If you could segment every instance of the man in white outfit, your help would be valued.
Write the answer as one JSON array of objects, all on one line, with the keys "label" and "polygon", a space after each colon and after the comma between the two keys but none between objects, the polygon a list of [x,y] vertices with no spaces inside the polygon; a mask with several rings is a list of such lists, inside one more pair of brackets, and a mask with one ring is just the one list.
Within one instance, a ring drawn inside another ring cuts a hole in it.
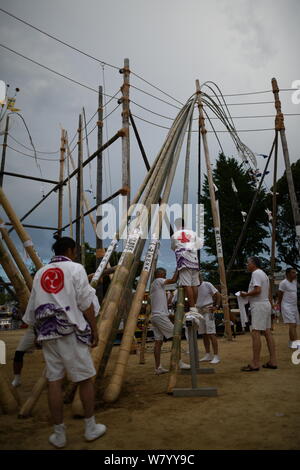
[{"label": "man in white outfit", "polygon": [[[203,335],[203,340],[206,353],[199,361],[208,361],[213,364],[216,364],[220,362],[220,358],[218,354],[218,343],[216,335],[216,328],[215,324],[214,311],[220,307],[222,298],[221,295],[215,287],[209,282],[203,280],[201,274],[199,273],[200,284],[198,288],[198,295],[196,305],[199,311],[203,316],[203,318],[199,320],[200,324],[198,330],[199,334]],[[213,352],[213,356],[210,352],[210,343],[211,341]]]},{"label": "man in white outfit", "polygon": [[265,337],[270,356],[269,361],[263,365],[264,368],[277,369],[277,363],[275,345],[271,332],[271,318],[272,306],[270,301],[269,282],[268,276],[265,273],[261,268],[261,263],[259,258],[255,256],[248,258],[247,265],[248,271],[252,273],[248,291],[248,292],[240,292],[241,297],[248,297],[251,310],[252,338],[253,358],[251,363],[241,369],[242,371],[247,372],[259,371],[260,367],[261,337],[261,333],[262,331]]},{"label": "man in white outfit", "polygon": [[278,304],[280,308],[282,315],[284,323],[289,324],[289,347],[293,349],[293,342],[297,340],[297,327],[300,323],[299,314],[297,303],[297,271],[293,268],[286,268],[286,279],[282,281],[279,285],[278,300]]},{"label": "man in white outfit", "polygon": [[49,438],[49,442],[59,449],[66,445],[65,427],[63,421],[63,404],[62,381],[66,372],[72,382],[78,383],[82,402],[85,414],[85,440],[91,441],[100,437],[106,432],[106,426],[102,424],[96,424],[94,414],[94,386],[91,378],[96,374],[89,348],[97,346],[98,340],[96,320],[93,302],[95,298],[95,290],[89,284],[86,272],[82,265],[74,262],[76,255],[76,245],[73,239],[66,237],[62,237],[55,242],[52,248],[55,254],[49,264],[38,270],[34,278],[33,285],[28,305],[22,321],[34,327],[37,337],[37,341],[41,344],[46,365],[46,376],[48,380],[48,398],[50,411],[54,425],[54,432]]},{"label": "man in white outfit", "polygon": [[[169,318],[169,314],[165,286],[176,283],[178,276],[178,272],[176,271],[171,279],[166,279],[166,270],[163,268],[156,268],[154,275],[155,278],[151,286],[150,292],[151,304],[151,322],[153,330],[155,342],[154,348],[155,368],[155,374],[160,375],[168,372],[169,371],[161,366],[161,349],[164,338],[168,339],[173,337],[174,326]],[[182,368],[188,369],[191,367],[180,360],[179,366]]]}]

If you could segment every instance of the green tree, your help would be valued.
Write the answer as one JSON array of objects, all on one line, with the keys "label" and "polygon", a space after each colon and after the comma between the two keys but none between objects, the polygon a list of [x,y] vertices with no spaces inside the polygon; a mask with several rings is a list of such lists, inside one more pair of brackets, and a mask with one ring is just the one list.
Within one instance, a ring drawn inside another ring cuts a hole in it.
[{"label": "green tree", "polygon": [[[279,193],[277,197],[277,212],[276,235],[276,241],[278,252],[278,258],[288,265],[300,271],[300,259],[299,252],[296,245],[296,235],[295,228],[289,194],[286,176],[286,171],[284,175],[278,180],[276,193]],[[298,204],[300,204],[300,158],[297,162],[291,165],[291,169],[293,177]],[[270,200],[269,204],[271,208],[272,203]]]},{"label": "green tree", "polygon": [[[242,212],[248,213],[256,190],[255,182],[247,169],[234,158],[228,158],[222,153],[220,153],[213,171],[213,177],[214,183],[218,189],[218,194],[224,262],[226,267],[230,260],[244,223]],[[269,234],[266,228],[268,224],[267,214],[265,212],[267,205],[266,191],[261,190],[244,238],[232,269],[235,270],[241,270],[241,272],[233,271],[230,278],[229,287],[231,292],[235,289],[245,288],[249,280],[249,275],[245,271],[245,264],[247,257],[255,255],[258,256],[264,251],[269,253],[269,248],[265,241]],[[205,249],[207,253],[215,258],[215,265],[217,269],[216,248],[207,176],[204,178],[202,200],[205,210]],[[237,189],[237,193],[233,190],[232,179]]]}]

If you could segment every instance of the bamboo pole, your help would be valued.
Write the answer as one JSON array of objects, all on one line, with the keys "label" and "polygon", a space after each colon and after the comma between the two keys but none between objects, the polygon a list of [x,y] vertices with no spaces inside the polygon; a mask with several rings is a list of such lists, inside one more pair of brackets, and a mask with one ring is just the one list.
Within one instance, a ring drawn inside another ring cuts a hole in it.
[{"label": "bamboo pole", "polygon": [[4,414],[8,414],[16,412],[18,408],[18,402],[3,372],[2,368],[0,368],[0,407],[2,410]]},{"label": "bamboo pole", "polygon": [[79,182],[80,186],[80,235],[81,247],[80,251],[81,257],[81,263],[84,267],[85,265],[85,238],[84,215],[84,202],[83,196],[84,192],[83,179],[83,159],[82,136],[82,115],[80,115],[80,137],[79,141],[80,141],[79,147],[80,157],[80,170],[79,174],[80,180]]},{"label": "bamboo pole", "polygon": [[154,183],[158,177],[160,169],[159,163],[162,158],[165,150],[169,145],[175,134],[176,128],[185,109],[185,106],[178,114],[166,138],[165,144],[158,154],[151,168],[147,174],[143,182],[140,186],[133,200],[127,213],[122,218],[119,228],[108,247],[105,255],[98,267],[91,282],[92,287],[96,287],[101,276],[113,252],[127,225],[127,221],[134,211],[135,205],[140,199],[143,193],[144,197],[141,204],[144,204],[148,197]]},{"label": "bamboo pole", "polygon": [[32,287],[32,278],[29,271],[11,238],[9,237],[8,232],[4,227],[4,223],[2,219],[0,217],[0,230],[2,237],[4,241],[19,269],[23,276],[27,286],[30,291],[31,291]]},{"label": "bamboo pole", "polygon": [[274,158],[273,182],[272,208],[272,231],[271,254],[271,267],[270,286],[272,297],[275,293],[275,280],[274,276],[276,260],[276,233],[277,211],[277,194],[276,196],[277,189],[277,174],[278,152],[278,131],[276,131],[276,140]]},{"label": "bamboo pole", "polygon": [[67,182],[68,186],[68,202],[70,231],[70,237],[73,238],[73,232],[72,213],[72,194],[70,180],[70,159],[73,163],[73,168],[75,168],[75,165],[72,156],[69,146],[67,131],[66,133],[66,138],[67,158],[67,168],[68,178]]},{"label": "bamboo pole", "polygon": [[22,407],[18,415],[19,418],[26,418],[30,416],[41,394],[45,388],[47,384],[47,380],[45,374],[46,371],[45,368],[42,375],[35,384],[32,390],[30,395]]},{"label": "bamboo pole", "polygon": [[7,142],[8,133],[9,123],[9,115],[7,115],[6,119],[6,123],[4,135],[2,151],[1,167],[0,176],[0,185],[2,188],[3,184],[3,181],[5,165],[6,156]]},{"label": "bamboo pole", "polygon": [[211,204],[215,236],[217,255],[219,270],[221,288],[222,302],[224,315],[225,331],[228,340],[232,339],[230,320],[230,314],[228,302],[228,298],[226,278],[223,254],[219,220],[215,197],[210,159],[209,150],[207,140],[204,115],[199,80],[196,80],[196,91],[199,113],[199,126],[203,141],[206,164],[207,170],[207,174]]},{"label": "bamboo pole", "polygon": [[291,169],[288,146],[285,131],[284,120],[284,116],[281,110],[281,103],[279,97],[279,88],[277,82],[278,81],[274,78],[271,80],[275,103],[275,107],[277,112],[275,120],[275,129],[280,132],[281,141],[285,164],[286,174],[293,217],[295,226],[296,236],[296,240],[298,251],[300,251],[300,213],[294,185],[293,177]]},{"label": "bamboo pole", "polygon": [[142,270],[134,297],[130,311],[130,315],[126,323],[113,375],[108,386],[105,391],[103,398],[105,402],[114,402],[119,396],[124,378],[135,330],[143,299],[156,251],[158,247],[158,238],[161,231],[162,223],[166,209],[166,205],[168,201],[177,166],[188,120],[191,119],[195,101],[193,100],[189,113],[183,126],[182,125],[181,133],[170,170],[168,174],[165,188],[153,235],[147,252]]},{"label": "bamboo pole", "polygon": [[[102,86],[99,86],[98,99],[98,110],[97,133],[97,140],[98,148],[102,148],[103,136],[103,90]],[[103,156],[101,152],[97,158],[97,175],[96,198],[96,203],[99,204],[101,203],[103,196]],[[98,250],[103,250],[103,245],[101,233],[99,237],[96,233],[96,270],[100,263],[103,256],[97,256]],[[101,217],[97,215],[96,218],[96,225],[101,221]],[[101,293],[102,295],[102,288]]]},{"label": "bamboo pole", "polygon": [[[117,267],[103,306],[101,309],[101,320],[98,324],[98,333],[99,339],[98,346],[92,350],[92,355],[95,367],[97,372],[102,360],[111,331],[117,316],[118,305],[125,286],[128,280],[133,262],[134,262],[135,254],[144,245],[145,241],[140,239],[140,235],[131,234],[128,238],[125,249]],[[151,207],[151,204],[157,202],[162,188],[167,168],[172,156],[172,152],[175,146],[172,140],[174,136],[178,139],[181,128],[186,118],[188,108],[184,106],[184,112],[180,112],[181,119],[175,120],[176,124],[167,137],[164,147],[164,151],[160,152],[160,158],[156,160],[157,167],[151,176],[155,175],[158,170],[158,177],[152,182],[150,177],[148,184],[151,188],[148,195],[145,208],[137,219],[141,226],[144,227],[145,218],[147,218],[147,208]],[[82,416],[82,406],[79,399],[79,395],[77,391],[72,408],[74,416]],[[95,275],[90,285],[93,286]],[[99,268],[102,266],[100,262]]]},{"label": "bamboo pole", "polygon": [[82,117],[80,113],[79,117],[78,134],[78,139],[77,143],[78,149],[78,165],[77,188],[76,211],[76,234],[77,256],[77,261],[82,263],[81,252],[81,195],[81,191],[82,187],[81,184],[82,174],[81,176],[82,170]]},{"label": "bamboo pole", "polygon": [[[122,126],[125,131],[124,135],[122,138],[122,187],[128,186],[130,189],[130,151],[129,128],[129,99],[130,77],[129,60],[127,57],[124,61],[124,68],[119,72],[123,73],[123,84],[121,88],[122,96]],[[123,215],[127,214],[129,208],[130,198],[130,193],[126,196],[124,196],[123,203]]]},{"label": "bamboo pole", "polygon": [[65,130],[61,128],[61,137],[60,158],[59,184],[60,184],[58,191],[58,233],[60,237],[61,235],[62,224],[63,216],[63,189],[64,173],[65,153],[66,149]]},{"label": "bamboo pole", "polygon": [[10,280],[16,292],[20,305],[20,309],[24,312],[29,301],[30,293],[28,288],[23,279],[20,275],[5,248],[1,240],[0,241],[0,262],[6,274]]},{"label": "bamboo pole", "polygon": [[184,316],[185,312],[184,307],[184,291],[182,287],[178,287],[178,295],[177,306],[175,314],[174,329],[174,333],[172,342],[172,346],[170,362],[170,369],[169,380],[167,389],[167,393],[170,394],[172,393],[177,381],[177,375],[179,366],[179,362],[181,358],[181,339],[183,323]]},{"label": "bamboo pole", "polygon": [[28,254],[35,265],[36,269],[40,269],[43,265],[43,264],[39,257],[34,249],[33,244],[31,239],[25,230],[7,198],[2,188],[0,188],[0,202],[2,205],[4,210],[11,221]]}]

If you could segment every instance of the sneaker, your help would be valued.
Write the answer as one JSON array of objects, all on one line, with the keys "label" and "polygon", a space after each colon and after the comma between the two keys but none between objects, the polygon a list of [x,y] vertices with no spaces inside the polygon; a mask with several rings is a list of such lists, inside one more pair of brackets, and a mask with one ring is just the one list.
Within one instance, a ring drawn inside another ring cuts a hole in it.
[{"label": "sneaker", "polygon": [[85,432],[84,436],[87,441],[93,441],[101,437],[106,431],[106,426],[102,424],[98,424],[95,422],[95,418],[94,416],[88,419],[85,419]]},{"label": "sneaker", "polygon": [[155,374],[158,375],[164,374],[169,372],[170,371],[161,367],[160,367],[156,369],[155,370]]},{"label": "sneaker", "polygon": [[205,356],[203,356],[200,360],[199,358],[199,362],[208,362],[212,360],[213,359],[213,355],[209,353],[206,353]]},{"label": "sneaker", "polygon": [[15,375],[15,376],[12,382],[12,386],[15,387],[19,387],[21,384],[21,376],[19,375]]},{"label": "sneaker", "polygon": [[209,362],[212,364],[218,364],[220,361],[220,359],[218,355],[214,355],[213,359]]},{"label": "sneaker", "polygon": [[181,360],[180,359],[179,364],[180,369],[190,369],[190,365],[185,363]]},{"label": "sneaker", "polygon": [[57,448],[61,448],[65,447],[66,443],[65,427],[64,424],[59,424],[61,425],[54,425],[54,433],[50,435],[49,440],[49,441],[53,446]]}]

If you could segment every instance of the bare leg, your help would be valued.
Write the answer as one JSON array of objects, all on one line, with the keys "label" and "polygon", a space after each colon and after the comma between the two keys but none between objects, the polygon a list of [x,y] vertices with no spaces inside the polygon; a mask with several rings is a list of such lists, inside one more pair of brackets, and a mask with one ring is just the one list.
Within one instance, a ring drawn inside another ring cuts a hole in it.
[{"label": "bare leg", "polygon": [[290,323],[289,326],[289,335],[290,341],[296,341],[297,339],[297,327],[296,323],[294,324],[295,323]]},{"label": "bare leg", "polygon": [[160,364],[161,348],[163,341],[155,341],[154,350],[155,363],[156,369],[159,368]]},{"label": "bare leg", "polygon": [[53,421],[55,425],[63,424],[63,404],[62,383],[62,379],[56,381],[48,382],[48,401],[50,413]]},{"label": "bare leg", "polygon": [[270,355],[269,364],[272,365],[276,366],[277,364],[276,351],[275,347],[275,343],[270,329],[267,329],[265,332],[265,336],[267,343],[267,345],[269,352]]},{"label": "bare leg", "polygon": [[213,351],[214,355],[218,355],[218,342],[215,334],[210,334],[209,337],[211,341],[213,349]]},{"label": "bare leg", "polygon": [[85,414],[85,418],[87,419],[93,416],[94,414],[94,396],[95,394],[94,389],[94,385],[91,378],[88,379],[80,382],[79,381],[79,385],[80,399],[81,399]]},{"label": "bare leg", "polygon": [[206,353],[209,354],[210,352],[210,345],[209,336],[206,334],[204,334],[203,337],[203,341]]},{"label": "bare leg", "polygon": [[258,330],[252,330],[252,341],[253,355],[253,359],[251,365],[250,363],[251,367],[256,368],[260,367],[260,360],[261,344],[260,331]]},{"label": "bare leg", "polygon": [[185,294],[188,299],[189,305],[190,308],[195,307],[195,303],[193,287],[189,286],[184,286],[184,288]]},{"label": "bare leg", "polygon": [[198,286],[192,286],[193,292],[194,301],[194,305],[196,305],[198,296]]}]

